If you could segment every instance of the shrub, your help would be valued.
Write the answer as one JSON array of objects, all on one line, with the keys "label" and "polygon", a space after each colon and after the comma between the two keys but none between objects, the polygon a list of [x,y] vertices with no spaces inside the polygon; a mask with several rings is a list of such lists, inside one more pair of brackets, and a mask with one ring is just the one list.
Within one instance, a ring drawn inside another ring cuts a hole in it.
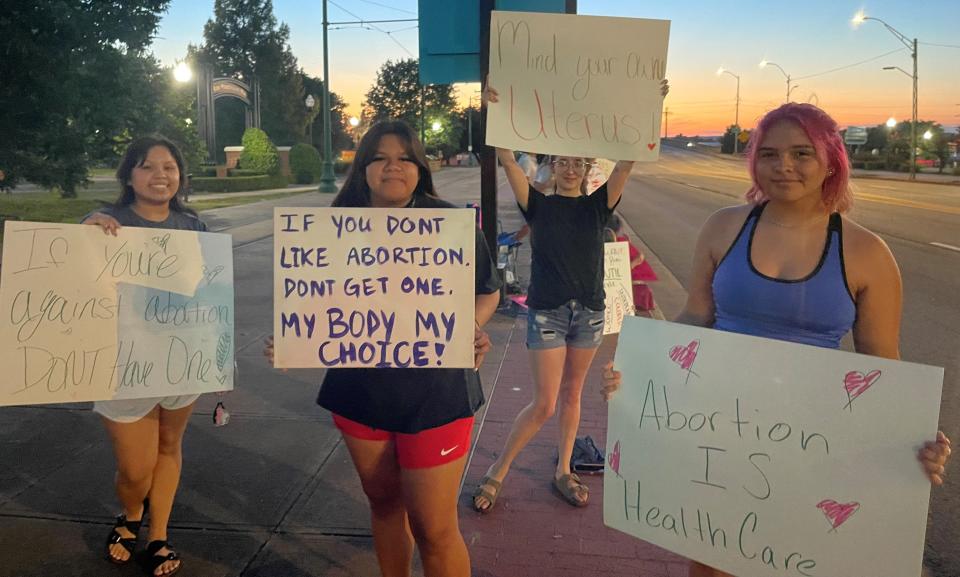
[{"label": "shrub", "polygon": [[278,175],[264,175],[221,178],[211,177],[196,177],[192,179],[193,192],[224,192],[228,193],[261,190],[286,187],[288,183],[285,176],[277,174]]},{"label": "shrub", "polygon": [[267,173],[265,173],[258,171],[245,169],[236,168],[232,169],[229,169],[227,173],[229,177],[236,177],[259,176],[263,175]]},{"label": "shrub", "polygon": [[289,158],[291,173],[294,180],[297,184],[310,184],[319,180],[321,173],[321,158],[319,153],[316,148],[308,144],[300,143],[293,146],[290,151]]},{"label": "shrub", "polygon": [[277,149],[263,130],[250,127],[243,133],[242,144],[244,148],[239,160],[240,168],[261,174],[274,175],[280,173],[280,164]]}]

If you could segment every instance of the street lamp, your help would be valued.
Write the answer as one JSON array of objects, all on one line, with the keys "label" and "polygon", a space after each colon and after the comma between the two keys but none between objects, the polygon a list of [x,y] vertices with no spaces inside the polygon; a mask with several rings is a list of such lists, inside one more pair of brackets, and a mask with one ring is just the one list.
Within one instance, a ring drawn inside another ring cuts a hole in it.
[{"label": "street lamp", "polygon": [[467,148],[468,154],[468,163],[471,168],[474,164],[472,127],[472,102],[476,95],[481,93],[480,91],[476,91],[469,96],[467,113],[468,119],[468,144]]},{"label": "street lamp", "polygon": [[181,62],[174,67],[173,73],[174,77],[177,82],[184,83],[188,82],[192,79],[193,75],[192,70],[186,62]]},{"label": "street lamp", "polygon": [[928,131],[925,131],[923,135],[922,134],[924,140],[928,140],[932,139],[933,135],[933,134],[930,130],[926,130]]},{"label": "street lamp", "polygon": [[861,10],[852,18],[851,22],[855,28],[867,20],[873,20],[879,22],[910,50],[913,64],[913,74],[903,72],[912,77],[913,92],[912,107],[911,140],[911,151],[910,180],[916,180],[916,129],[917,119],[918,97],[917,54],[917,38],[910,39],[900,32],[879,18],[867,16]]},{"label": "street lamp", "polygon": [[793,89],[797,88],[800,85],[795,85],[791,86],[791,77],[782,67],[775,63],[767,61],[768,60],[764,59],[758,64],[761,69],[770,66],[774,66],[785,76],[787,88],[786,93],[786,102],[789,103],[790,101],[790,95]]},{"label": "street lamp", "polygon": [[[196,100],[197,128],[198,134],[200,138],[206,140],[206,132],[208,124],[204,117],[204,110],[201,110],[201,101],[200,96],[202,75],[196,82]],[[194,76],[193,70],[185,61],[181,61],[173,68],[173,75],[174,79],[177,83],[184,84],[191,82]],[[207,156],[206,160],[212,160],[214,155],[213,148],[207,141]],[[192,124],[193,120],[189,118],[184,120],[188,126]]]},{"label": "street lamp", "polygon": [[308,94],[304,101],[304,103],[308,111],[309,121],[307,128],[308,128],[308,139],[311,146],[313,145],[312,134],[312,126],[314,121],[314,117],[312,115],[312,111],[316,103],[316,101],[312,94]]},{"label": "street lamp", "polygon": [[321,176],[317,192],[326,193],[336,193],[336,187],[332,159],[332,135],[330,117],[330,80],[328,62],[328,30],[329,26],[328,15],[328,0],[323,0],[322,22],[323,30],[323,104],[324,150]]},{"label": "street lamp", "polygon": [[351,116],[348,122],[352,128],[354,144],[355,151],[358,147],[359,135],[358,127],[360,124],[360,119],[355,116]]},{"label": "street lamp", "polygon": [[891,116],[886,122],[886,126],[890,129],[891,129],[895,128],[897,124],[897,120],[893,117]]},{"label": "street lamp", "polygon": [[728,74],[736,78],[737,83],[736,96],[734,139],[734,154],[738,154],[738,145],[740,129],[739,124],[740,85],[740,76],[726,69],[721,66],[717,71],[717,75]]}]

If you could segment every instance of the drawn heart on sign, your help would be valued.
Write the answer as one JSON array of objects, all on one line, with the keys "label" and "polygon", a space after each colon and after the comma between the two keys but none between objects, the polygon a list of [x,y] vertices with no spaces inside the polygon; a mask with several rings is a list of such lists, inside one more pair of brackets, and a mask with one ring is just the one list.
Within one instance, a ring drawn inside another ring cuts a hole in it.
[{"label": "drawn heart on sign", "polygon": [[621,455],[620,448],[620,441],[617,441],[614,446],[613,451],[609,455],[608,459],[610,467],[619,477],[619,472]]},{"label": "drawn heart on sign", "polygon": [[694,340],[685,346],[678,345],[671,348],[669,354],[670,358],[684,370],[690,370],[696,359],[699,342],[698,340]]},{"label": "drawn heart on sign", "polygon": [[846,503],[839,503],[830,499],[826,499],[817,504],[817,508],[821,510],[824,515],[830,523],[833,531],[835,530],[859,510],[860,504],[856,502]]},{"label": "drawn heart on sign", "polygon": [[858,371],[851,371],[846,374],[844,378],[844,387],[851,400],[855,399],[862,394],[874,384],[878,380],[881,375],[881,370],[874,370],[864,374]]},{"label": "drawn heart on sign", "polygon": [[647,145],[648,149],[652,151],[656,146],[656,143],[648,143]]}]

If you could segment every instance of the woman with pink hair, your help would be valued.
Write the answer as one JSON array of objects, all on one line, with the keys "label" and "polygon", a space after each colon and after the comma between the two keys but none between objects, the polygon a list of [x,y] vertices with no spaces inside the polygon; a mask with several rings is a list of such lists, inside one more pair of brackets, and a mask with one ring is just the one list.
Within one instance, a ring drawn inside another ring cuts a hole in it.
[{"label": "woman with pink hair", "polygon": [[[854,201],[849,183],[849,162],[836,122],[822,110],[810,104],[787,103],[765,115],[754,132],[748,158],[752,186],[746,194],[747,204],[725,208],[713,214],[702,227],[696,246],[687,303],[675,322],[836,349],[844,336],[852,330],[856,352],[898,360],[903,285],[897,263],[883,239],[846,217]],[[940,486],[951,443],[941,431],[920,450],[918,457],[932,484]],[[604,370],[604,395],[608,398],[620,387],[620,373],[610,363]],[[692,561],[690,577],[720,577],[728,574]]]}]

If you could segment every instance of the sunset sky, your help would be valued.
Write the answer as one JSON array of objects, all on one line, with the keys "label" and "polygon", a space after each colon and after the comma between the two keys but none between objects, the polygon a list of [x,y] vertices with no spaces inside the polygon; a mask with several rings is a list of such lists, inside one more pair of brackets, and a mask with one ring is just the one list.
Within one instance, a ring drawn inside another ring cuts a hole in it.
[{"label": "sunset sky", "polygon": [[[960,3],[956,0],[877,0],[865,3],[840,0],[810,0],[799,3],[760,1],[696,0],[652,2],[636,0],[578,0],[579,14],[667,19],[671,21],[667,73],[672,89],[664,105],[669,108],[669,134],[720,134],[734,119],[736,80],[728,75],[715,75],[720,65],[741,76],[740,123],[750,129],[764,112],[783,102],[787,81],[775,67],[758,68],[762,58],[779,64],[794,80],[793,100],[817,103],[844,125],[878,125],[891,116],[901,120],[910,119],[911,78],[895,70],[883,71],[883,66],[898,66],[910,73],[912,64],[908,49],[879,22],[868,21],[855,29],[849,21],[858,10],[882,19],[906,36],[918,38],[919,118],[953,127],[960,124],[960,38],[956,23],[960,21]],[[349,114],[358,114],[365,94],[375,80],[377,69],[388,59],[396,60],[418,55],[418,32],[415,21],[375,25],[380,31],[353,26],[332,26],[329,35],[331,88],[347,101]],[[213,15],[213,0],[173,0],[158,32],[153,48],[155,55],[168,66],[185,57],[187,43],[201,44],[203,24]],[[310,75],[322,77],[322,1],[274,0],[274,14],[291,28],[290,45],[302,68]],[[329,0],[329,21],[417,19],[417,0]],[[478,85],[457,85],[463,101]]]}]

